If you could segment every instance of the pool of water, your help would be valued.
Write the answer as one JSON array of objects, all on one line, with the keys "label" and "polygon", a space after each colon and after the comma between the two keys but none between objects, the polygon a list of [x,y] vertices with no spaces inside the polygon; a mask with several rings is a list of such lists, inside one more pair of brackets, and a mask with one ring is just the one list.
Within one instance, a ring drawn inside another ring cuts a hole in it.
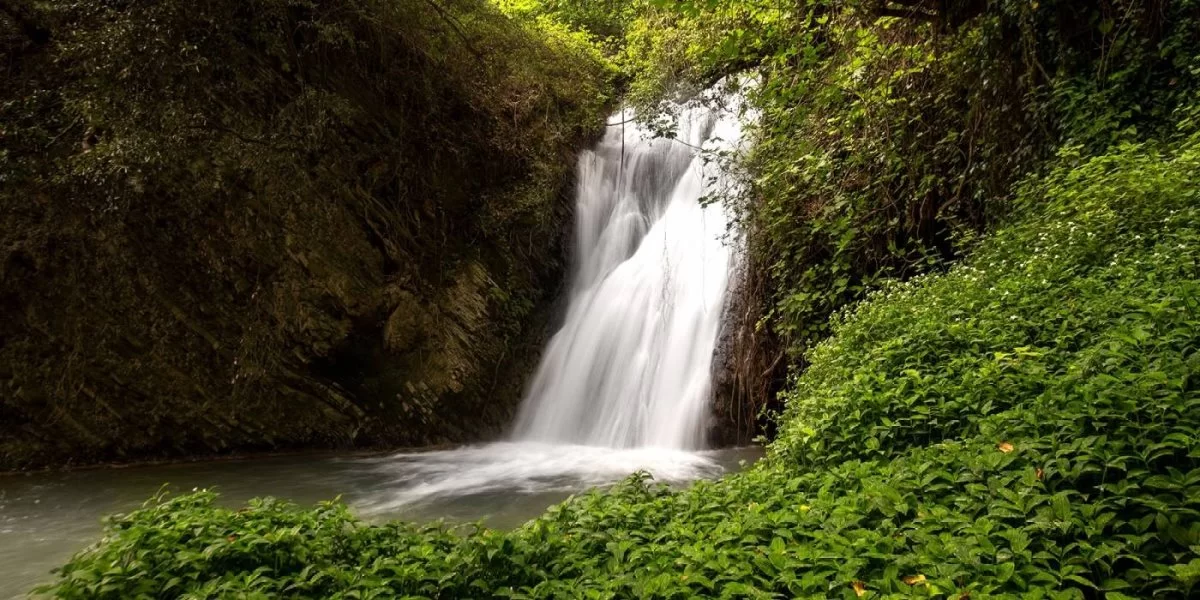
[{"label": "pool of water", "polygon": [[362,518],[375,522],[396,519],[427,521],[441,518],[459,522],[483,520],[492,527],[511,528],[543,512],[547,507],[587,488],[609,484],[642,469],[649,472],[658,480],[676,484],[738,470],[762,455],[758,447],[696,452],[652,449],[615,450],[603,448],[522,443],[503,443],[441,451],[364,456],[360,455],[292,456],[0,476],[0,599],[20,598],[34,586],[50,579],[49,571],[100,537],[102,516],[135,509],[164,486],[176,492],[215,487],[226,504],[238,505],[253,497],[272,496],[307,505],[341,496]]}]

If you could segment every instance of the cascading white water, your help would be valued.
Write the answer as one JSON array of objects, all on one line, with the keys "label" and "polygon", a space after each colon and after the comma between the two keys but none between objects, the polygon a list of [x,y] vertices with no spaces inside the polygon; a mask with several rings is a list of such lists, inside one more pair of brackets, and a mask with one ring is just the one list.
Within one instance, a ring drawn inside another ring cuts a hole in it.
[{"label": "cascading white water", "polygon": [[629,112],[615,115],[602,142],[579,158],[574,270],[564,324],[551,340],[522,405],[510,441],[437,452],[403,453],[372,461],[380,492],[356,503],[365,514],[378,514],[435,499],[568,492],[616,481],[636,471],[646,471],[659,482],[687,481],[722,473],[717,453],[701,451],[711,380],[710,371],[731,269],[732,249],[727,240],[728,220],[721,202],[703,203],[702,198],[734,186],[713,156],[728,157],[737,150],[741,131],[736,110],[716,110],[702,106],[682,110],[675,139],[655,138],[633,123]]},{"label": "cascading white water", "polygon": [[575,269],[565,323],[549,343],[513,430],[515,439],[619,448],[649,447],[692,449],[703,447],[703,428],[710,392],[710,371],[730,274],[731,247],[723,241],[729,224],[720,202],[702,205],[702,198],[726,182],[717,164],[708,162],[711,153],[733,148],[741,134],[736,117],[701,106],[683,112],[675,139],[655,138],[631,122],[631,114],[618,114],[599,146],[581,156],[578,170]]}]

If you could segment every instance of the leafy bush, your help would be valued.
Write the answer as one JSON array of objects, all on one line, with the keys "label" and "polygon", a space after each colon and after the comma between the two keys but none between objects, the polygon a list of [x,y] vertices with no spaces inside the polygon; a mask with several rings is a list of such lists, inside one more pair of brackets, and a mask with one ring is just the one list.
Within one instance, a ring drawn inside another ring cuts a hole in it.
[{"label": "leafy bush", "polygon": [[[1011,205],[1011,182],[1042,164],[1051,149],[1063,143],[1087,144],[1094,153],[1133,131],[1132,139],[1150,139],[1172,124],[1170,115],[1196,87],[1195,3],[1175,2],[1165,15],[1134,2],[1095,3],[1085,8],[1069,2],[994,2],[958,26],[938,32],[933,23],[879,16],[869,4],[833,3],[817,6],[764,31],[803,40],[799,45],[762,40],[746,51],[736,44],[730,56],[770,49],[762,63],[767,75],[755,99],[764,114],[753,166],[758,182],[746,211],[776,295],[765,311],[764,323],[790,343],[794,361],[828,333],[828,317],[888,280],[910,278],[964,257],[979,234],[1017,208]],[[1084,14],[1067,23],[1059,16],[1067,10]]]},{"label": "leafy bush", "polygon": [[615,55],[620,51],[627,24],[634,19],[636,0],[492,0],[506,14],[519,19],[568,30],[577,38],[584,39],[606,54]]}]

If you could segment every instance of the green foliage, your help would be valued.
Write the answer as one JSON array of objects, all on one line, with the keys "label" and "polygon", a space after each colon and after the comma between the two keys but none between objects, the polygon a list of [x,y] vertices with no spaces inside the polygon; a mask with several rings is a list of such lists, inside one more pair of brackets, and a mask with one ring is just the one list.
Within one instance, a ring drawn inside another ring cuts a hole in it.
[{"label": "green foliage", "polygon": [[812,365],[789,392],[784,427],[764,463],[746,473],[675,492],[637,477],[615,488],[573,499],[511,533],[469,529],[456,536],[442,527],[363,526],[332,505],[306,511],[266,501],[239,512],[213,508],[211,493],[172,500],[110,522],[105,541],[70,562],[47,592],[61,598],[210,597],[233,594],[306,597],[729,598],[929,597],[960,598],[1184,598],[1196,593],[1200,549],[1200,352],[1200,135],[1186,129],[1171,143],[1123,143],[1093,158],[1073,146],[1061,151],[1046,175],[1027,179],[1016,191],[1021,217],[982,241],[973,257],[945,272],[890,285],[835,320],[832,336],[812,352]]},{"label": "green foliage", "polygon": [[[1057,40],[1064,32],[1054,16],[1061,7],[1000,3],[959,28],[934,36],[930,26],[875,18],[850,10],[813,11],[808,17],[822,26],[804,55],[776,54],[766,63],[773,73],[758,96],[765,115],[757,153],[758,189],[751,219],[762,235],[761,250],[768,257],[778,296],[767,321],[801,353],[826,334],[827,317],[888,278],[906,279],[961,257],[981,230],[1009,211],[1010,181],[1037,165],[1046,148],[1060,140],[1092,139],[1139,126],[1161,128],[1178,102],[1170,87],[1194,88],[1194,71],[1175,62],[1195,55],[1190,6],[1176,6],[1179,24],[1161,44],[1136,31],[1146,16],[1135,6],[1113,8],[1123,19],[1121,28],[1098,41]],[[1096,103],[1087,106],[1069,99],[1082,96]],[[1115,58],[1113,45],[1125,48]],[[1106,137],[1093,150],[1114,140]],[[1105,64],[1111,71],[1094,73]],[[1045,79],[1045,68],[1056,74]]]},{"label": "green foliage", "polygon": [[589,63],[603,66],[609,87],[615,88],[621,71],[613,59],[621,45],[619,35],[623,30],[625,16],[628,12],[628,6],[623,0],[604,3],[584,2],[544,2],[540,0],[492,0],[504,14],[520,22],[549,42],[568,50]]},{"label": "green foliage", "polygon": [[1185,0],[1164,5],[1120,0],[1088,4],[1066,0],[943,3],[944,11],[929,20],[881,15],[882,3],[847,0],[800,2],[753,0],[744,2],[661,2],[628,27],[630,98],[650,114],[664,94],[684,84],[685,92],[735,72],[753,72],[759,83],[746,92],[759,117],[749,169],[755,181],[739,204],[755,262],[770,276],[760,324],[789,345],[793,364],[803,365],[805,352],[829,333],[828,317],[888,280],[908,278],[940,269],[966,255],[979,235],[1011,211],[1011,182],[1040,166],[1060,144],[1081,144],[1094,153],[1119,140],[1152,139],[1173,125],[1172,111],[1189,102],[1197,83],[1197,3]]},{"label": "green foliage", "polygon": [[505,13],[520,19],[548,19],[563,25],[576,32],[585,33],[592,37],[607,50],[612,51],[618,48],[624,35],[626,25],[635,17],[637,0],[493,0]]},{"label": "green foliage", "polygon": [[[456,537],[434,527],[420,528],[399,524],[369,528],[358,523],[341,504],[328,503],[308,512],[272,499],[253,500],[245,509],[236,511],[218,507],[212,492],[205,491],[169,500],[158,498],[146,509],[110,520],[103,551],[92,554],[89,562],[66,566],[55,592],[59,597],[122,598],[185,596],[196,598],[236,597],[259,598],[278,596],[321,598],[375,598],[432,593],[438,589],[440,575],[456,561]],[[356,569],[342,568],[347,561],[361,562]],[[338,594],[349,589],[359,590],[353,594]]]}]

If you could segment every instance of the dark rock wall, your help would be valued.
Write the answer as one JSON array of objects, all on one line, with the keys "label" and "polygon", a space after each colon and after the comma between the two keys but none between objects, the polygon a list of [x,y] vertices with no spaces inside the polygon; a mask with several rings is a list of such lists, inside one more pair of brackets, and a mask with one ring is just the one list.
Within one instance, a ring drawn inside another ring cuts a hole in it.
[{"label": "dark rock wall", "polygon": [[508,420],[543,332],[542,317],[561,280],[573,153],[596,134],[606,107],[604,71],[585,56],[543,39],[495,13],[484,1],[339,0],[314,4],[279,0],[217,0],[203,3],[89,0],[33,5],[49,39],[31,39],[0,14],[0,399],[0,470],[244,451],[318,447],[409,446],[468,440],[496,434]]}]

